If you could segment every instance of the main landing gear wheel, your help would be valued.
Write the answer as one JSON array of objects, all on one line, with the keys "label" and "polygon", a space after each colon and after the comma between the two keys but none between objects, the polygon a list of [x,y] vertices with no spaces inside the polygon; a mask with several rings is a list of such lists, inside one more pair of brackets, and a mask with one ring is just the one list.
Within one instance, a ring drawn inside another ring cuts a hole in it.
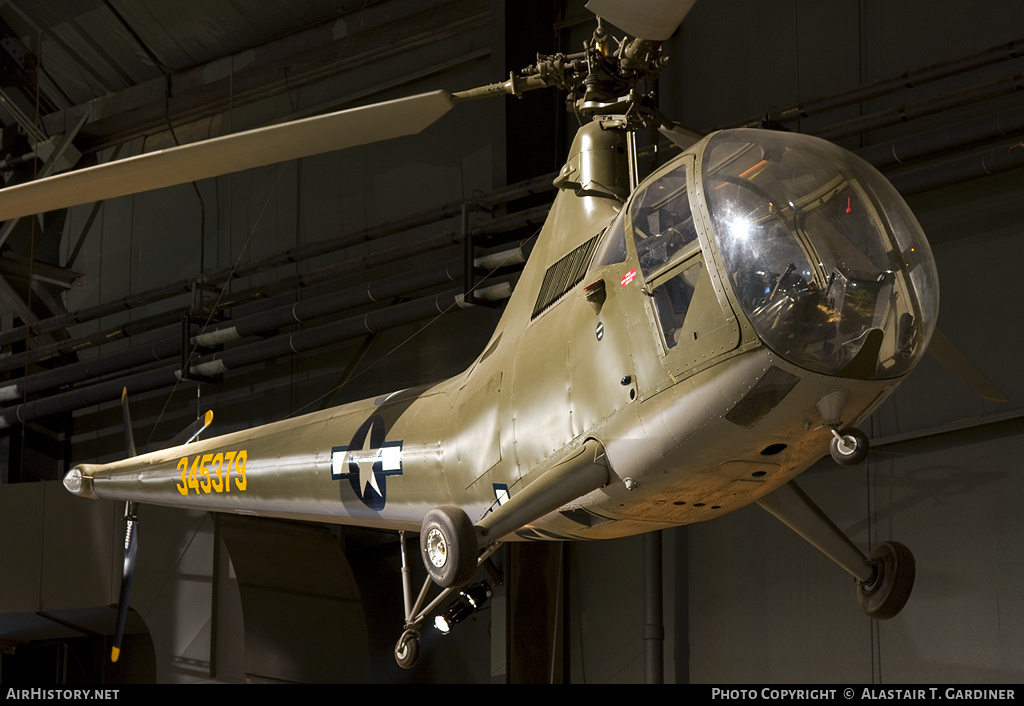
[{"label": "main landing gear wheel", "polygon": [[830,446],[830,452],[833,459],[839,464],[845,466],[851,466],[859,464],[866,458],[869,451],[869,440],[863,432],[856,428],[848,428],[834,433]]},{"label": "main landing gear wheel", "polygon": [[420,535],[420,546],[424,564],[433,581],[444,588],[456,588],[467,584],[472,578],[477,568],[478,548],[474,526],[464,511],[454,506],[440,506],[428,512],[423,522]]},{"label": "main landing gear wheel", "polygon": [[394,652],[396,661],[399,666],[404,669],[411,669],[415,664],[418,659],[421,635],[416,629],[407,629],[401,636],[395,646]]},{"label": "main landing gear wheel", "polygon": [[869,617],[879,620],[890,619],[899,613],[906,604],[913,589],[916,571],[915,560],[910,550],[903,544],[896,542],[885,542],[876,547],[868,557],[868,561],[875,566],[875,574],[869,582],[858,583],[857,590],[858,601],[862,609]]}]

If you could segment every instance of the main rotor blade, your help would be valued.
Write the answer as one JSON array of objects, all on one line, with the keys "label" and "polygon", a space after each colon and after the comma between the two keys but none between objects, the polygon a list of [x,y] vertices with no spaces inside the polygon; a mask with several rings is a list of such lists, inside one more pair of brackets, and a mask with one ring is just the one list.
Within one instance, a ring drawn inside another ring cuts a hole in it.
[{"label": "main rotor blade", "polygon": [[633,36],[654,41],[665,41],[673,34],[697,0],[589,0],[586,6],[590,11]]},{"label": "main rotor blade", "polygon": [[936,328],[933,333],[927,352],[951,372],[958,377],[981,397],[990,401],[1005,403],[1008,399],[1005,393],[964,353],[940,329]]},{"label": "main rotor blade", "polygon": [[443,116],[453,105],[450,93],[441,90],[256,129],[148,153],[38,180],[0,190],[0,221],[175,185],[322,153],[418,133]]}]

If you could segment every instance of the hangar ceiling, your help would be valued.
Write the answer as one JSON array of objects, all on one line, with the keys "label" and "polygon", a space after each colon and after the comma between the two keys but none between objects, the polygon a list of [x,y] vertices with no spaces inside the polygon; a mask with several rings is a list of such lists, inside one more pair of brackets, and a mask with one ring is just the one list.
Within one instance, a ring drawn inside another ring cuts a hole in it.
[{"label": "hangar ceiling", "polygon": [[[461,16],[457,23],[445,12],[425,12],[440,3],[418,4],[411,20],[396,16],[392,9],[374,14],[374,3],[307,2],[269,5],[254,1],[168,4],[155,2],[121,3],[104,0],[82,0],[74,2],[6,3],[2,6],[8,75],[22,90],[19,102],[23,114],[40,123],[47,133],[62,132],[75,119],[69,115],[92,111],[79,138],[88,151],[138,135],[164,131],[168,122],[177,125],[241,105],[255,98],[288,91],[381,57],[398,46],[446,36],[444,22],[452,34],[472,23],[487,23],[486,7],[478,3],[476,17]],[[338,96],[328,96],[317,109],[322,110]],[[361,9],[356,20],[346,5]]]}]

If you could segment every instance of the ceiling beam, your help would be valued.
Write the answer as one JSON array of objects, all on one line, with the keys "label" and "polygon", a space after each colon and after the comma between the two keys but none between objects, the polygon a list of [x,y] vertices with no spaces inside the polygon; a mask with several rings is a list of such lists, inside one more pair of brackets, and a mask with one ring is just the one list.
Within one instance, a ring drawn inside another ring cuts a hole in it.
[{"label": "ceiling beam", "polygon": [[[132,139],[166,131],[169,125],[177,126],[213,116],[253,101],[288,92],[305,85],[321,82],[326,86],[329,78],[357,70],[390,55],[402,53],[418,46],[435,45],[475,29],[486,29],[490,20],[489,2],[482,0],[450,0],[446,2],[416,3],[414,13],[396,19],[389,5],[370,7],[358,16],[358,26],[349,26],[340,18],[320,24],[252,49],[238,52],[192,68],[168,74],[95,99],[86,104],[57,111],[42,118],[45,129],[51,134],[66,130],[88,106],[92,119],[82,128],[80,144],[85,153]],[[318,101],[318,107],[334,107],[329,92]],[[466,49],[452,42],[453,55]]]}]

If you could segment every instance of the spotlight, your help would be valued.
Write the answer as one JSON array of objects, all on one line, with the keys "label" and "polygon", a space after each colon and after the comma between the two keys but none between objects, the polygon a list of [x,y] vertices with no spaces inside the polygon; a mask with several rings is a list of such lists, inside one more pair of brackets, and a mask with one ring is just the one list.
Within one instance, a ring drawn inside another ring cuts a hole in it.
[{"label": "spotlight", "polygon": [[443,634],[448,634],[452,627],[482,608],[492,594],[490,582],[486,580],[462,590],[444,612],[436,616],[434,622],[435,627]]}]

